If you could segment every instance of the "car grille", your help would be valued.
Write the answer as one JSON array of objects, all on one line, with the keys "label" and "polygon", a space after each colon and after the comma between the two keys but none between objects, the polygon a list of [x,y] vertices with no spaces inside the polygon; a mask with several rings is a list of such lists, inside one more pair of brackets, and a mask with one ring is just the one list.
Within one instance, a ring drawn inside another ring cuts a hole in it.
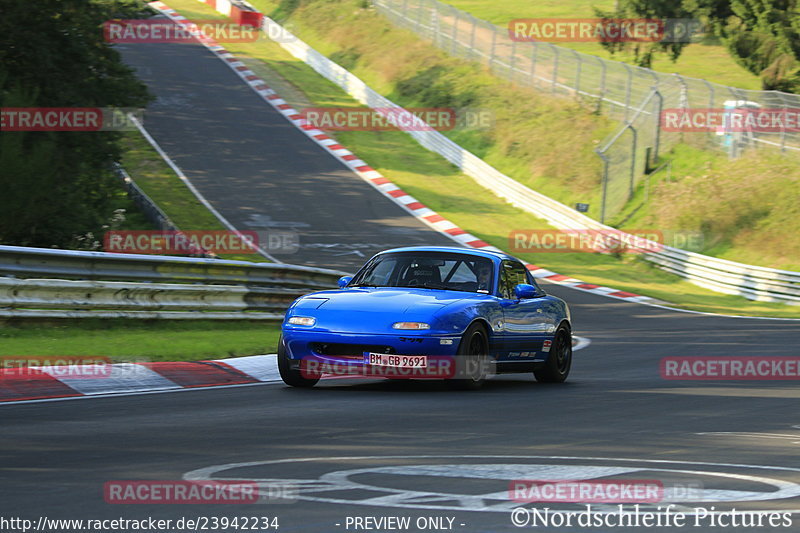
[{"label": "car grille", "polygon": [[333,356],[348,356],[361,358],[364,352],[391,354],[397,353],[392,347],[383,345],[369,345],[342,343],[312,343],[310,346],[311,350],[320,355]]}]

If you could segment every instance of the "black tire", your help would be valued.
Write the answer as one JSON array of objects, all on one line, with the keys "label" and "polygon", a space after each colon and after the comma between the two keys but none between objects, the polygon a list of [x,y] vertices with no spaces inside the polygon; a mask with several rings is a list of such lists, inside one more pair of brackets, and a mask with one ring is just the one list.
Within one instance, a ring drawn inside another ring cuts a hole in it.
[{"label": "black tire", "polygon": [[282,337],[279,337],[277,356],[279,373],[285,384],[295,387],[306,388],[313,387],[319,381],[319,377],[314,378],[307,378],[303,376],[301,371],[290,367],[290,361],[286,353],[286,349]]},{"label": "black tire", "polygon": [[459,345],[457,358],[458,362],[457,367],[458,373],[467,372],[471,376],[465,379],[451,379],[449,382],[452,387],[462,390],[479,390],[484,384],[488,374],[488,361],[489,357],[488,340],[486,329],[479,324],[472,324],[463,335]]},{"label": "black tire", "polygon": [[550,355],[547,361],[543,367],[534,371],[534,376],[538,382],[549,383],[563,383],[567,378],[570,371],[572,359],[572,340],[571,331],[566,325],[562,324],[557,330],[553,340]]}]

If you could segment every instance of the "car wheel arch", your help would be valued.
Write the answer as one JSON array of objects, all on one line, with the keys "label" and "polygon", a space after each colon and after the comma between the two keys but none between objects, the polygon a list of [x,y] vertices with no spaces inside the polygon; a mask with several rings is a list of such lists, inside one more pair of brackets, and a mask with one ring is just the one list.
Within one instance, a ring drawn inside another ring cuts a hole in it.
[{"label": "car wheel arch", "polygon": [[482,318],[476,318],[466,327],[462,333],[462,336],[468,331],[475,325],[480,326],[486,338],[487,347],[490,351],[494,342],[494,338],[493,331],[490,324],[486,319]]}]

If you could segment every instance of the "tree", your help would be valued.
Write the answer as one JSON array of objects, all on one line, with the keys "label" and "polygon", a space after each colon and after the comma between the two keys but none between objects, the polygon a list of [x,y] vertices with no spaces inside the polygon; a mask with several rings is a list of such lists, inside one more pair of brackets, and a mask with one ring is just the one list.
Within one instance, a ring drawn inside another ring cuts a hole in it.
[{"label": "tree", "polygon": [[730,12],[715,13],[711,12],[710,19],[713,23],[715,30],[738,63],[751,72],[761,77],[763,88],[791,92],[800,92],[800,14],[797,0],[729,0]]},{"label": "tree", "polygon": [[[101,23],[112,18],[133,18],[141,12],[141,4],[132,0],[1,0],[3,13],[0,22],[0,107],[143,107],[149,98],[146,88],[122,62],[118,54],[103,38]],[[66,246],[77,235],[97,230],[111,215],[110,201],[120,187],[111,170],[111,163],[120,157],[119,132],[21,132],[5,131],[0,134],[0,197],[3,203],[0,213],[0,243],[36,246]]]},{"label": "tree", "polygon": [[[596,15],[605,19],[619,19],[634,18],[653,19],[665,21],[669,19],[692,19],[692,12],[684,6],[685,1],[677,0],[617,0],[616,10],[610,11],[595,9]],[[666,39],[658,42],[602,42],[602,46],[613,54],[624,51],[632,51],[637,65],[643,67],[650,68],[655,53],[665,53],[674,61],[679,57],[683,48],[690,43]]]}]

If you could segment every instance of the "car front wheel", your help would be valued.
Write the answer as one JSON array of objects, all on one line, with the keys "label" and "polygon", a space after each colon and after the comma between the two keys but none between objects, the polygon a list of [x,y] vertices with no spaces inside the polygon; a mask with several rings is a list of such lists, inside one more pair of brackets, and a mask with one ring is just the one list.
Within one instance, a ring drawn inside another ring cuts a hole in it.
[{"label": "car front wheel", "polygon": [[285,345],[281,336],[278,341],[277,360],[279,373],[282,379],[286,384],[294,387],[307,388],[313,387],[319,380],[319,376],[311,376],[313,377],[304,376],[301,370],[291,368]]},{"label": "car front wheel", "polygon": [[464,379],[453,379],[449,382],[456,388],[464,390],[477,390],[483,386],[489,373],[489,346],[486,331],[480,324],[472,324],[464,334],[459,345],[457,360],[457,374],[466,375]]}]

